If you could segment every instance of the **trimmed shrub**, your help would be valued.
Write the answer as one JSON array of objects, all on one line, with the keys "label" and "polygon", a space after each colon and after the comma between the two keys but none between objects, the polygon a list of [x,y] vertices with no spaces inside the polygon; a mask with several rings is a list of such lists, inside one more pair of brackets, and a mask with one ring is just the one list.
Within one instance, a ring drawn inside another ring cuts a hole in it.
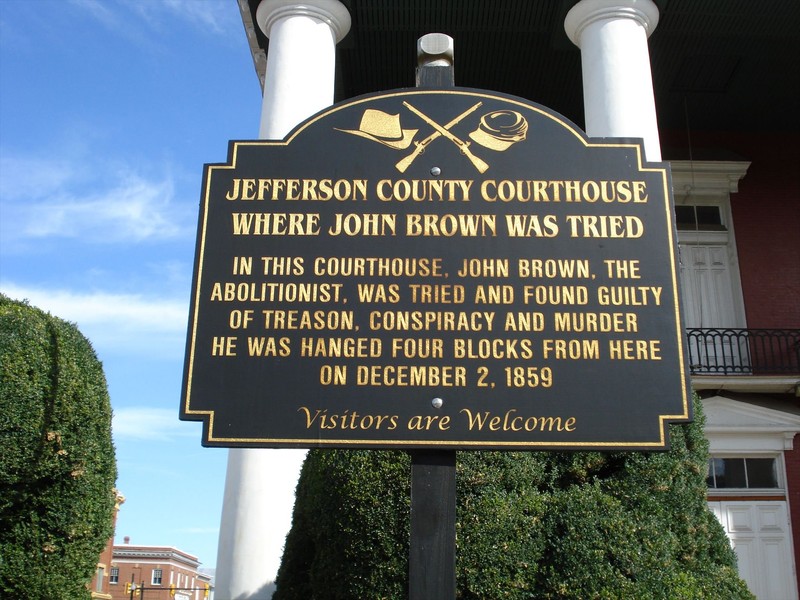
[{"label": "trimmed shrub", "polygon": [[315,598],[403,598],[407,588],[407,562],[410,507],[410,461],[406,453],[385,451],[310,451],[304,464],[298,484],[292,529],[287,537],[286,548],[276,583],[277,589],[272,600],[291,598],[308,600]]},{"label": "trimmed shrub", "polygon": [[[707,507],[705,481],[708,446],[703,434],[702,406],[696,401],[694,424],[671,426],[671,448],[668,452],[630,453],[460,452],[457,465],[457,595],[462,600],[537,599],[734,600],[754,598],[737,574],[735,556],[721,526]],[[405,452],[319,450],[310,452],[298,485],[294,517],[277,580],[276,600],[364,600],[407,598],[410,462]]]},{"label": "trimmed shrub", "polygon": [[75,326],[27,305],[0,295],[0,597],[32,600],[89,599],[88,584],[95,570],[99,555],[113,533],[114,485],[116,478],[115,456],[111,438],[111,409],[103,370],[90,344]]}]

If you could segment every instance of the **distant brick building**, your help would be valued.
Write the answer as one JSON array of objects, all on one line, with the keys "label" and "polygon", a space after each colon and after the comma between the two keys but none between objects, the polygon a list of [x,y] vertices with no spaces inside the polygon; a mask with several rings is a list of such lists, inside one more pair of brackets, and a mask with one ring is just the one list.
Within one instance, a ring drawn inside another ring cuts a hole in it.
[{"label": "distant brick building", "polygon": [[[113,558],[113,535],[109,539],[103,551],[99,557],[95,573],[89,587],[92,599],[105,600],[110,600],[113,598],[109,589],[109,575]],[[115,490],[114,527],[116,526],[117,515],[120,507],[125,501],[125,497]]]},{"label": "distant brick building", "polygon": [[[196,557],[173,547],[163,546],[143,546],[126,544],[113,546],[113,554],[108,571],[108,585],[109,595],[99,597],[119,600],[200,600],[213,598],[212,581],[210,576],[198,570],[200,563]],[[132,595],[130,589],[134,586]]]}]

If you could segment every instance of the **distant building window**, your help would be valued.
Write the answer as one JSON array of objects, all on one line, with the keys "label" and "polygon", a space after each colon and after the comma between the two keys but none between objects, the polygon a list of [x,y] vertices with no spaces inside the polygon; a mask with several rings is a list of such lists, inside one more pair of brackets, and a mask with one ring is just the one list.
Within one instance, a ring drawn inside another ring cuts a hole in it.
[{"label": "distant building window", "polygon": [[709,461],[707,480],[707,484],[710,489],[732,488],[743,489],[779,489],[776,458],[721,458],[711,457]]},{"label": "distant building window", "polygon": [[103,580],[105,573],[104,567],[98,567],[96,573],[96,592],[102,592],[103,586]]},{"label": "distant building window", "polygon": [[162,578],[163,574],[162,569],[153,569],[152,574],[152,585],[161,585],[162,583]]},{"label": "distant building window", "polygon": [[117,584],[119,580],[119,568],[117,567],[111,567],[109,577],[109,583],[112,584]]}]

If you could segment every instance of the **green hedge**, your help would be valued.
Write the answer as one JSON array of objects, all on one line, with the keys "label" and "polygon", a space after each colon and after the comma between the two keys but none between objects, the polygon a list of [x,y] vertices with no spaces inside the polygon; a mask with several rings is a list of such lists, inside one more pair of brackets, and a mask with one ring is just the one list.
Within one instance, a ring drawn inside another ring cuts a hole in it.
[{"label": "green hedge", "polygon": [[[627,453],[459,452],[457,468],[457,597],[464,600],[534,599],[733,600],[753,598],[737,574],[735,557],[721,527],[707,507],[705,478],[708,449],[703,433],[701,405],[697,402],[695,423],[671,426],[671,450],[659,453]],[[318,450],[309,453],[299,482],[292,529],[287,539],[274,600],[346,600],[399,599],[407,597],[407,570],[410,460],[404,452]]]},{"label": "green hedge", "polygon": [[0,597],[33,600],[81,599],[90,597],[87,586],[95,570],[100,553],[113,533],[116,469],[114,450],[111,438],[111,409],[103,370],[90,344],[74,326],[28,305],[0,296]]}]

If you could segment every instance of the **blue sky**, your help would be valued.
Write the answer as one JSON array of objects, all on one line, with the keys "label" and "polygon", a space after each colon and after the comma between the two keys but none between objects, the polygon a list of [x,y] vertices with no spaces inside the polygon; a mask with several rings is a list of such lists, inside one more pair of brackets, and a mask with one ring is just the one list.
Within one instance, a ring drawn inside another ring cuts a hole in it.
[{"label": "blue sky", "polygon": [[119,473],[118,487],[127,499],[119,514],[116,541],[130,535],[132,544],[172,545],[198,556],[204,566],[214,568],[227,450],[201,448],[201,425],[177,420],[195,236],[203,163],[225,161],[228,140],[257,138],[261,93],[235,0],[0,0],[0,291],[77,324],[92,343],[104,366],[114,411],[114,435]]}]

